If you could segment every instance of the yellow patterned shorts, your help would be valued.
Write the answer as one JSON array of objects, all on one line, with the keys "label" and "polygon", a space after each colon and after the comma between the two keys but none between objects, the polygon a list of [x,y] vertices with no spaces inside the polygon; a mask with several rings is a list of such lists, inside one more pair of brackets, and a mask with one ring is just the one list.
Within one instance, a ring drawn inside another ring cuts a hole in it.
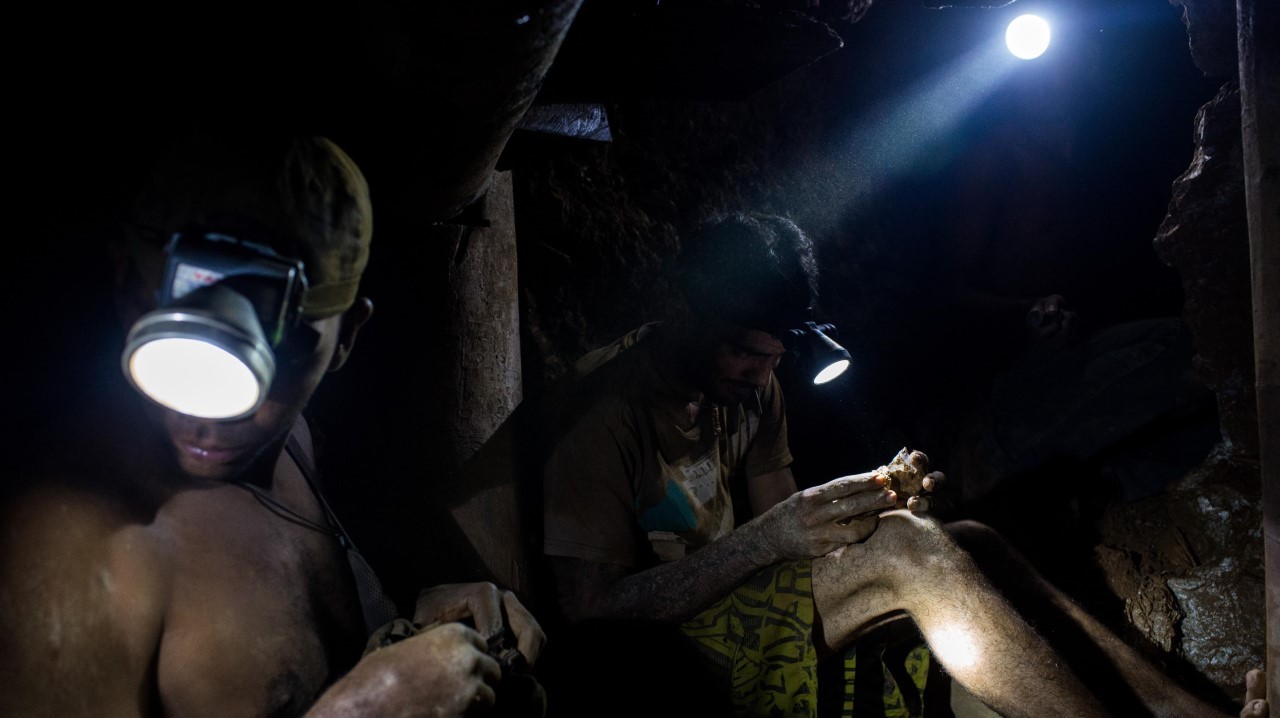
[{"label": "yellow patterned shorts", "polygon": [[[814,607],[810,565],[808,561],[780,563],[757,574],[732,593],[683,624],[681,631],[697,645],[719,674],[726,678],[736,717],[814,717],[818,716],[817,653],[813,641]],[[908,653],[905,667],[915,690],[922,692],[931,657],[923,644]],[[884,714],[888,718],[910,717],[897,684],[890,680],[885,683]],[[856,663],[852,650],[844,658],[845,699],[839,713],[852,716],[852,689]]]}]

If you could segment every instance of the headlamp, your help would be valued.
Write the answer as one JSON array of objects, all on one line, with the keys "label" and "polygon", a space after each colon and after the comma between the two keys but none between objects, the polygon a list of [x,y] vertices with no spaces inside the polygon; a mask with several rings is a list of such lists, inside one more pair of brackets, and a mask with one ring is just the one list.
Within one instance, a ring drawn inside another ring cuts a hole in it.
[{"label": "headlamp", "polygon": [[174,233],[166,249],[167,261],[157,309],[136,320],[127,337],[121,366],[134,388],[158,404],[183,414],[207,419],[236,420],[252,414],[264,402],[276,372],[275,350],[298,323],[307,286],[302,262],[282,257],[269,247],[217,232],[199,230]]},{"label": "headlamp", "polygon": [[850,353],[832,339],[837,332],[834,324],[817,324],[809,320],[799,328],[784,331],[781,337],[784,347],[798,355],[805,373],[815,385],[824,384],[834,379],[845,371],[851,363]]}]

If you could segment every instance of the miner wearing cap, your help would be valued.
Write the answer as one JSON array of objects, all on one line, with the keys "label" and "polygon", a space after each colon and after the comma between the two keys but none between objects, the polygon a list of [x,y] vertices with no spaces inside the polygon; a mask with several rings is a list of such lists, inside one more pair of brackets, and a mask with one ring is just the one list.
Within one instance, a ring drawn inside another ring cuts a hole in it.
[{"label": "miner wearing cap", "polygon": [[322,380],[344,364],[373,305],[358,292],[373,229],[367,184],[352,159],[326,138],[202,136],[183,142],[159,164],[132,211],[116,272],[118,303],[128,337],[121,370],[101,386],[102,400],[77,407],[79,423],[32,453],[42,458],[9,483],[0,534],[0,714],[8,716],[272,715],[461,715],[491,707],[504,671],[492,639],[506,635],[526,663],[538,658],[542,629],[513,595],[488,584],[447,585],[421,592],[413,616],[399,617],[317,486],[311,437],[300,413]]},{"label": "miner wearing cap", "polygon": [[[594,649],[598,667],[612,675],[606,693],[619,698],[610,715],[817,715],[817,664],[842,652],[888,618],[908,614],[948,674],[1004,716],[1107,715],[1117,696],[1077,676],[984,576],[974,558],[1021,579],[1024,595],[1054,607],[1100,646],[1117,666],[1108,677],[1136,702],[1155,708],[1158,715],[1206,716],[1218,712],[1182,691],[1035,574],[993,531],[970,521],[944,526],[920,512],[943,475],[930,471],[924,453],[905,451],[884,466],[799,491],[791,473],[784,400],[774,369],[787,352],[792,328],[810,326],[817,295],[817,268],[810,239],[792,221],[773,215],[735,214],[712,221],[685,238],[679,260],[679,303],[666,320],[641,327],[578,361],[573,382],[552,413],[555,432],[545,470],[544,544],[566,633],[550,644],[548,690],[552,700],[581,693],[561,686],[589,669],[573,657]],[[572,644],[567,667],[561,665],[558,649]]]}]

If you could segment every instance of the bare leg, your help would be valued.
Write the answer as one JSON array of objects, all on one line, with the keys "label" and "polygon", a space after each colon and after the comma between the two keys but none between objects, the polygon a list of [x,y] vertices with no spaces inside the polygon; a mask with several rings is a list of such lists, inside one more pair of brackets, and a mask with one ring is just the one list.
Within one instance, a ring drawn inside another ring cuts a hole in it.
[{"label": "bare leg", "polygon": [[1118,697],[1131,699],[1124,712],[1146,712],[1159,717],[1200,717],[1225,715],[1223,711],[1190,694],[1158,669],[1129,644],[1123,641],[1038,573],[1031,564],[997,533],[983,524],[965,521],[947,525],[945,529],[973,558],[1003,594],[1045,631],[1054,630],[1049,639],[1058,644],[1081,666],[1080,676],[1096,695],[1107,697],[1109,706],[1116,709],[1112,701]]},{"label": "bare leg", "polygon": [[1057,716],[1107,716],[1107,712],[1071,670],[1065,666],[1048,645],[988,583],[967,553],[959,549],[936,522],[903,512],[892,512],[882,517],[878,530],[863,544],[855,544],[813,562],[815,604],[821,626],[820,644],[832,652],[846,645],[884,614],[903,609],[915,621],[939,661],[958,682],[1006,718]]}]

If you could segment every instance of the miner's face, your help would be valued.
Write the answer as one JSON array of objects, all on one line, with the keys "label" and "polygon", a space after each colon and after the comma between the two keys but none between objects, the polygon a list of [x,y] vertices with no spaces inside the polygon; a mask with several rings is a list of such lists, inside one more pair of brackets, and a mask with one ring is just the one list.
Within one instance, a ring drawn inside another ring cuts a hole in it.
[{"label": "miner's face", "polygon": [[710,349],[710,360],[698,387],[714,403],[725,405],[736,405],[753,398],[769,384],[772,374],[785,352],[783,345],[777,337],[763,331],[733,327],[718,333]]},{"label": "miner's face", "polygon": [[[194,477],[216,480],[231,480],[241,476],[260,455],[286,435],[327,372],[337,369],[345,360],[360,327],[373,311],[368,299],[360,299],[345,313],[302,323],[291,332],[276,350],[276,372],[266,399],[253,415],[234,421],[221,421],[192,417],[149,403],[149,412],[163,430],[168,448],[183,472]],[[155,299],[161,280],[163,263],[134,261],[130,269],[120,273],[118,300],[125,332],[143,314],[155,308]]]},{"label": "miner's face", "polygon": [[320,336],[314,343],[297,341],[292,347],[288,338],[277,350],[277,370],[266,399],[252,415],[236,421],[217,421],[192,417],[158,406],[152,409],[163,427],[171,451],[183,472],[191,476],[216,480],[229,480],[240,476],[266,450],[285,436],[333,363],[338,351],[344,316],[338,315],[306,323],[295,331],[291,339],[306,331],[314,331]]}]

